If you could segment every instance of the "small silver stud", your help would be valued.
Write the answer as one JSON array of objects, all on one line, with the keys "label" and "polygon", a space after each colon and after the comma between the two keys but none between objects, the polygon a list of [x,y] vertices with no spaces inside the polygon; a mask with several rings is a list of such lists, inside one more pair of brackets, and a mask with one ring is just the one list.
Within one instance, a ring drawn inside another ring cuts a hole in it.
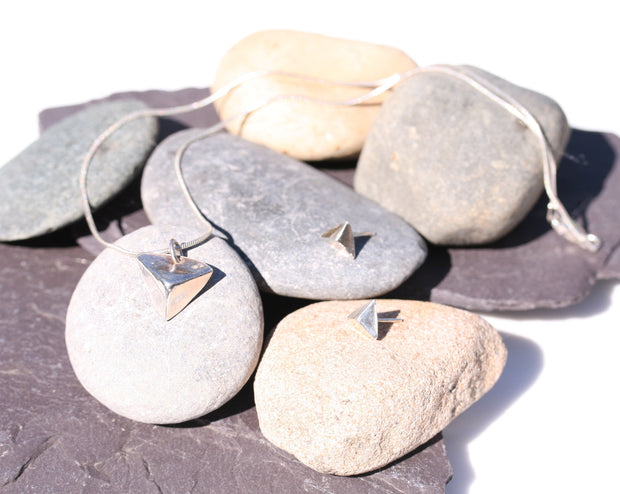
[{"label": "small silver stud", "polygon": [[396,318],[382,318],[378,317],[375,298],[351,313],[348,318],[356,320],[373,339],[378,339],[378,323],[383,322],[402,322],[404,319]]},{"label": "small silver stud", "polygon": [[343,249],[354,259],[356,256],[355,240],[351,226],[348,221],[328,230],[322,234],[322,237],[337,247]]}]

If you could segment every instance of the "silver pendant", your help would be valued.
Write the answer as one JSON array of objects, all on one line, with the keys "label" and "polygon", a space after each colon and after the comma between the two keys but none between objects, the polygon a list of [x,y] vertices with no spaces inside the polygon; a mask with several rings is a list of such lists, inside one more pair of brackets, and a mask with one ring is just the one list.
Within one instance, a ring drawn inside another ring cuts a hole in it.
[{"label": "silver pendant", "polygon": [[163,314],[166,320],[169,320],[183,310],[200,291],[205,287],[213,272],[211,266],[193,259],[165,254],[141,254],[136,257],[140,263],[146,284],[155,305]]}]

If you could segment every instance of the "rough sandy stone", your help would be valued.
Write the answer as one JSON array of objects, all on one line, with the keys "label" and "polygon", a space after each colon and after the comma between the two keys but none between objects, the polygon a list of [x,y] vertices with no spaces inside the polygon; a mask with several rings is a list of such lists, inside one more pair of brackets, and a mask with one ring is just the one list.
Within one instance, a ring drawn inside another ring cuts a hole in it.
[{"label": "rough sandy stone", "polygon": [[[427,249],[420,236],[402,219],[313,168],[280,153],[229,134],[217,134],[192,144],[183,158],[182,169],[192,195],[203,213],[228,241],[237,248],[250,266],[261,289],[287,296],[314,299],[351,299],[377,296],[397,287],[423,262]],[[194,228],[197,236],[206,227],[189,208],[175,178],[173,160],[176,150],[189,139],[200,134],[200,128],[177,133],[160,144],[150,157],[142,178],[142,198],[145,210],[155,225],[181,225]],[[349,221],[355,233],[375,233],[372,237],[356,235],[357,256],[354,260],[328,242],[320,235],[345,221]]]},{"label": "rough sandy stone", "polygon": [[[79,182],[81,161],[95,138],[110,125],[127,114],[146,107],[138,101],[129,100],[105,103],[88,108],[63,120],[46,130],[41,137],[0,169],[0,240],[21,240],[51,232],[82,217],[82,209]],[[92,162],[88,180],[89,198],[95,209],[125,187],[138,173],[155,143],[157,135],[157,120],[153,118],[143,118],[127,124],[105,142]]]},{"label": "rough sandy stone", "polygon": [[[535,204],[543,189],[543,170],[540,147],[533,134],[503,107],[455,76],[441,73],[419,73],[403,82],[383,106],[369,134],[358,164],[354,184],[357,191],[403,217],[433,244],[466,245],[488,243],[500,238],[513,229],[526,215]],[[560,107],[548,97],[519,87],[481,70],[467,67],[524,105],[539,121],[558,160],[562,155],[571,131]]]},{"label": "rough sandy stone", "polygon": [[[275,70],[344,82],[376,80],[414,68],[416,64],[405,54],[396,48],[302,32],[279,30],[271,30],[254,33],[240,41],[225,54],[218,66],[213,86],[217,90],[241,75],[260,70]],[[316,160],[354,155],[360,151],[371,124],[379,108],[379,104],[354,108],[331,106],[288,99],[276,102],[253,113],[242,126],[239,118],[227,127],[230,132],[303,160]],[[369,90],[317,83],[284,76],[269,75],[246,82],[215,105],[222,119],[234,117],[276,96],[295,94],[330,100],[343,100],[359,96]],[[385,98],[379,97],[375,101],[379,103]]]},{"label": "rough sandy stone", "polygon": [[[256,286],[244,263],[223,240],[215,238],[189,252],[191,258],[210,264],[214,272],[205,290],[179,314],[167,322],[153,306],[137,260],[108,249],[100,254],[85,273],[75,290],[67,313],[66,336],[67,349],[74,371],[86,390],[114,412],[137,421],[151,423],[178,423],[199,417],[219,407],[235,395],[249,379],[257,363],[262,342],[263,328],[262,307]],[[172,236],[160,233],[155,227],[145,227],[129,235],[118,243],[136,252],[164,248]],[[174,236],[180,240],[184,238],[182,230],[177,229]]]},{"label": "rough sandy stone", "polygon": [[[0,491],[4,494],[40,493],[52,491],[70,494],[107,492],[122,493],[183,493],[188,492],[221,494],[258,492],[287,493],[397,493],[442,494],[452,473],[441,435],[390,467],[369,475],[351,478],[318,474],[268,442],[260,432],[250,383],[236,397],[215,412],[197,420],[173,427],[144,424],[120,417],[103,406],[83,389],[72,370],[65,348],[64,332],[66,308],[76,283],[92,259],[88,253],[76,246],[52,247],[50,235],[41,246],[0,245],[0,390]],[[271,296],[266,313],[291,312],[294,300]],[[63,238],[53,241],[71,244],[65,229]]]},{"label": "rough sandy stone", "polygon": [[276,327],[258,368],[254,386],[256,404],[261,430],[269,440],[317,471],[341,475],[355,475],[380,468],[427,441],[492,387],[499,377],[506,361],[506,350],[497,331],[478,316],[457,309],[430,303],[399,300],[377,300],[377,312],[405,320],[391,325],[381,324],[379,339],[375,340],[360,332],[358,323],[346,317],[363,303],[359,301],[336,301],[313,304],[290,314]]}]

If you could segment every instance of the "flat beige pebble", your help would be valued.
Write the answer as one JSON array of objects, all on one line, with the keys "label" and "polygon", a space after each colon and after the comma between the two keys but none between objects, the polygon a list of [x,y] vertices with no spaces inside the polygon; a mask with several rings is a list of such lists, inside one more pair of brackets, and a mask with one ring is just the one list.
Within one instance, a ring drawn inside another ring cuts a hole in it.
[{"label": "flat beige pebble", "polygon": [[377,309],[380,314],[405,319],[401,323],[380,324],[378,341],[368,337],[348,315],[365,302],[361,301],[331,301],[310,305],[289,315],[277,326],[259,365],[254,386],[256,406],[261,430],[268,440],[297,457],[303,463],[320,472],[341,475],[354,475],[377,469],[410,452],[434,436],[492,387],[499,377],[506,361],[507,351],[497,331],[479,316],[457,309],[432,303],[400,300],[377,300]]},{"label": "flat beige pebble", "polygon": [[[336,81],[367,81],[379,79],[414,68],[417,64],[401,51],[392,47],[302,32],[282,30],[269,30],[255,33],[243,39],[229,50],[219,63],[212,89],[217,90],[241,75],[260,70],[276,70],[305,75]],[[316,160],[352,156],[359,153],[373,121],[385,96],[372,100],[378,104],[355,107],[340,107],[301,101],[286,100],[276,102],[251,114],[241,128],[242,120],[238,119],[227,127],[230,132],[302,160]],[[236,116],[275,96],[292,94],[330,100],[350,99],[365,93],[369,90],[304,81],[289,77],[270,75],[246,82],[216,103],[216,109],[223,120]]]}]

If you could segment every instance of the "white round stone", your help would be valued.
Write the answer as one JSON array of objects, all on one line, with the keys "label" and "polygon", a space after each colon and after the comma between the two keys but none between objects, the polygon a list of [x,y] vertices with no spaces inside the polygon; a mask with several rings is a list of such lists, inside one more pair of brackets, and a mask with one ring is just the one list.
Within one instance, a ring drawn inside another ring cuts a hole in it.
[{"label": "white round stone", "polygon": [[[219,407],[235,395],[249,379],[257,363],[262,343],[263,328],[262,305],[255,283],[246,266],[225,241],[213,238],[204,244],[189,251],[188,257],[212,265],[214,272],[206,287],[185,309],[169,321],[154,307],[137,260],[108,248],[101,253],[88,268],[75,289],[68,309],[66,327],[66,344],[71,363],[78,378],[87,391],[106,406],[118,414],[140,422],[164,424],[182,422],[199,417]],[[145,251],[158,250],[167,246],[171,237],[150,226],[136,231],[120,240],[119,244],[132,250]],[[190,239],[177,230],[173,236],[181,241]]]}]

